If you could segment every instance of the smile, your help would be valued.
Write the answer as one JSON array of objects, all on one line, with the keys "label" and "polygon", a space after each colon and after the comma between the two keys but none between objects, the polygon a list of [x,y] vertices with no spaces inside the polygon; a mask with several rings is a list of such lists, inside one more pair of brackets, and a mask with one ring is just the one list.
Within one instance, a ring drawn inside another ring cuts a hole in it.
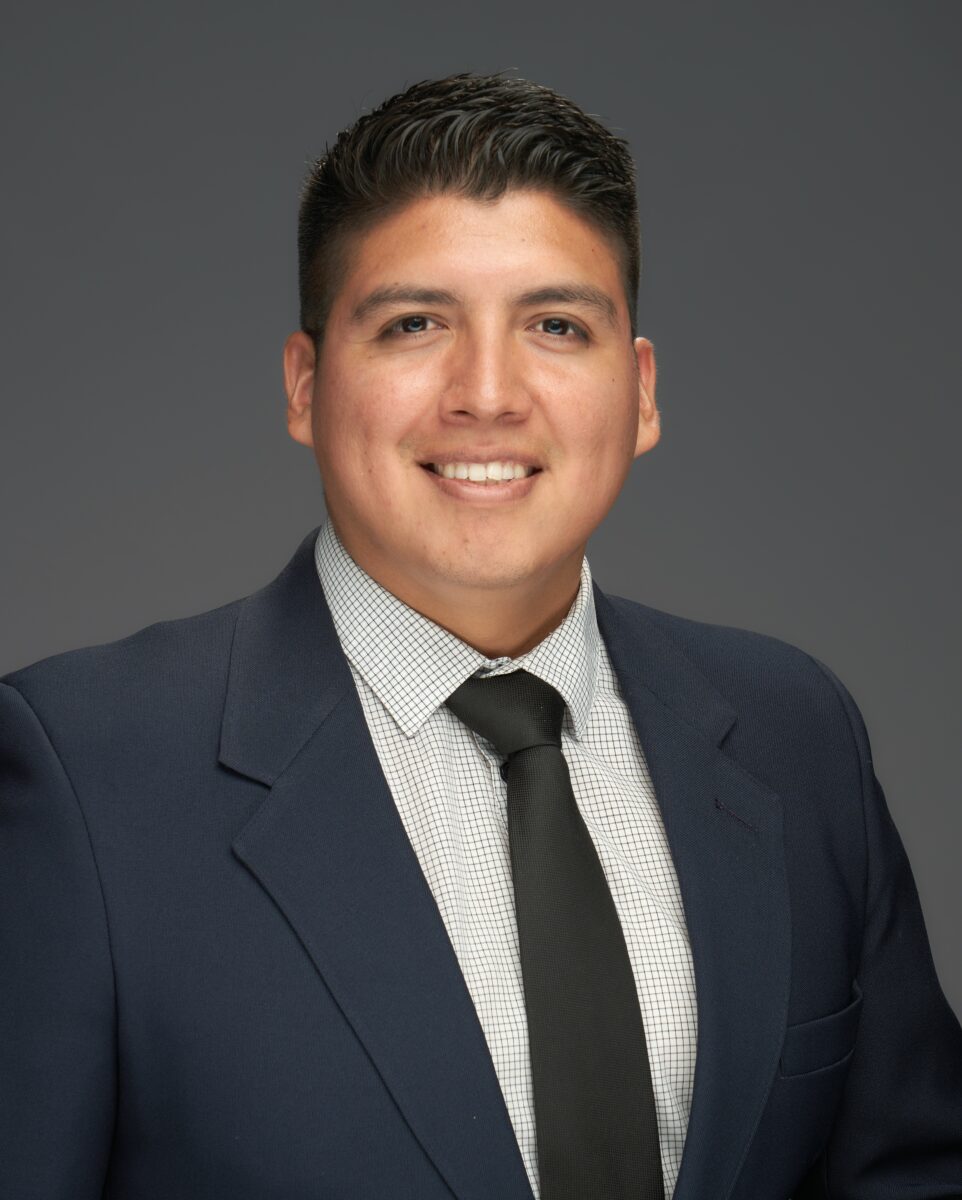
[{"label": "smile", "polygon": [[474,483],[503,482],[527,478],[539,469],[519,463],[507,461],[494,461],[492,462],[456,462],[423,464],[425,468],[446,479],[466,480]]},{"label": "smile", "polygon": [[543,472],[541,468],[508,460],[497,460],[492,462],[470,462],[428,463],[420,464],[428,480],[447,498],[467,505],[488,508],[523,501],[537,485]]}]

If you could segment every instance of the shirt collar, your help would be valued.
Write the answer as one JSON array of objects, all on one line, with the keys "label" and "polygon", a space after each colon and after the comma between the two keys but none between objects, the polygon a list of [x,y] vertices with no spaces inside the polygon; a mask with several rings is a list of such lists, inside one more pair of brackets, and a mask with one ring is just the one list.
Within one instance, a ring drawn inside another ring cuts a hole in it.
[{"label": "shirt collar", "polygon": [[519,657],[490,659],[400,600],[369,576],[346,551],[328,516],[315,541],[315,564],[341,646],[350,663],[358,671],[406,736],[413,736],[437,708],[473,673],[503,674],[521,667],[556,688],[566,702],[574,737],[583,738],[588,722],[597,681],[600,636],[597,624],[590,570],[586,557],[582,562],[579,590],[568,613],[560,625],[532,649]]}]

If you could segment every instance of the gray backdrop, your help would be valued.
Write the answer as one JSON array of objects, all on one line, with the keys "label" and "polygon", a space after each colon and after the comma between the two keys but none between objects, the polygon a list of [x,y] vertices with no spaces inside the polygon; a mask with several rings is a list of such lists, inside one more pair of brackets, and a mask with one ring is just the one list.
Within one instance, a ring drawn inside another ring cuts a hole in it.
[{"label": "gray backdrop", "polygon": [[154,621],[198,612],[254,590],[273,577],[323,512],[313,458],[286,436],[279,351],[296,320],[295,225],[299,186],[307,161],[363,110],[417,79],[464,70],[512,69],[565,93],[628,137],[639,165],[644,260],[640,321],[658,352],[662,443],[637,462],[625,492],[588,552],[602,587],[694,618],[758,629],[793,642],[827,662],[850,688],[867,721],[878,773],[913,862],[943,988],[962,1012],[959,871],[959,447],[960,115],[960,4],[947,3],[527,5],[351,4],[168,3],[20,7],[5,18],[2,58],[4,387],[0,458],[0,673],[69,647],[114,639]]}]

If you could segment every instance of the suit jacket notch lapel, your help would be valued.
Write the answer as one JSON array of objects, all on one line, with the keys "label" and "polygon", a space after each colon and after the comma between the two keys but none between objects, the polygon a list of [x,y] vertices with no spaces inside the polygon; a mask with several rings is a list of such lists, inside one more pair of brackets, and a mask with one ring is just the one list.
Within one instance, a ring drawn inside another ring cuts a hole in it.
[{"label": "suit jacket notch lapel", "polygon": [[774,1079],[787,1016],[790,978],[790,916],[779,797],[719,748],[738,717],[731,705],[638,605],[595,593],[599,625],[645,753],[679,880],[693,958],[698,1019],[697,1056],[688,1130],[674,1200],[720,1200],[730,1193]]},{"label": "suit jacket notch lapel", "polygon": [[234,839],[232,849],[286,917],[380,1074],[413,1132],[459,1200],[531,1200],[530,1186],[481,1026],[441,917],[386,782],[313,564],[314,531],[302,542],[290,564],[273,583],[244,602],[235,634],[222,730],[220,762],[269,786],[269,793]]},{"label": "suit jacket notch lapel", "polygon": [[355,689],[349,667],[342,653],[313,563],[313,549],[319,527],[304,537],[291,561],[271,583],[242,602],[234,633],[222,724],[219,761],[226,766],[270,786],[286,768],[343,696]]}]

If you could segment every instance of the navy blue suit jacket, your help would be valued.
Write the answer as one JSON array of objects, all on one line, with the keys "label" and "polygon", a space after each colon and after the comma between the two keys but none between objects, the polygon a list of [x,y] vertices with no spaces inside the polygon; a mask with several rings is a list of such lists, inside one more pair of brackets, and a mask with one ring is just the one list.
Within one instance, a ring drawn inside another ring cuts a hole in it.
[{"label": "navy blue suit jacket", "polygon": [[[532,1200],[528,1182],[484,1037],[441,918],[386,784],[314,570],[312,530],[277,579],[256,594],[201,615],[154,625],[120,641],[55,656],[5,676],[0,685],[0,1197],[10,1200]],[[911,872],[875,775],[864,724],[851,697],[831,671],[797,648],[764,635],[684,619],[596,591],[598,621],[646,754],[680,882],[693,953],[699,1023],[693,1100],[677,1200],[870,1200],[962,1196],[962,1032],[937,982]]]}]

